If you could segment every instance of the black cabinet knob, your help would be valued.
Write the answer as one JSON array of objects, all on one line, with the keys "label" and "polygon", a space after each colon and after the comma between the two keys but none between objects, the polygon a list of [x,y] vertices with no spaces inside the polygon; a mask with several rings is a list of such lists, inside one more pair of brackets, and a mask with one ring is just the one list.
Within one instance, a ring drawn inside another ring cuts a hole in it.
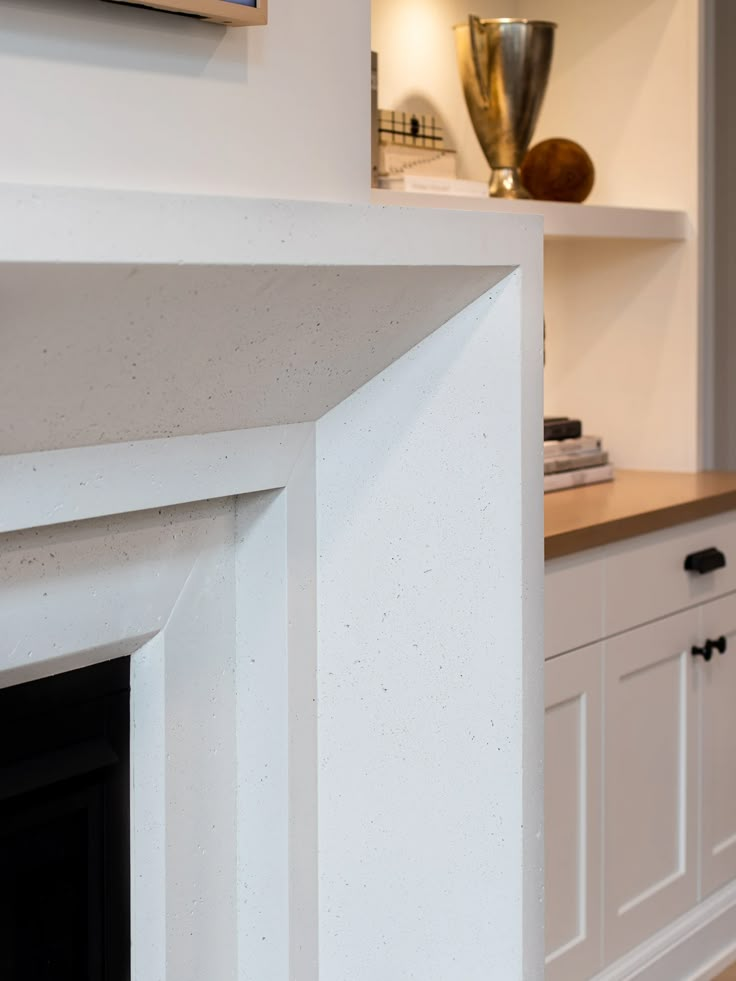
[{"label": "black cabinet knob", "polygon": [[725,654],[727,647],[727,642],[726,637],[722,635],[722,636],[715,640],[706,639],[706,646],[716,650],[721,654]]},{"label": "black cabinet knob", "polygon": [[692,646],[691,651],[692,656],[702,656],[707,663],[712,659],[713,647],[707,642],[703,647]]},{"label": "black cabinet knob", "polygon": [[688,555],[685,560],[684,565],[685,570],[698,573],[702,575],[717,570],[726,566],[726,555],[714,546]]}]

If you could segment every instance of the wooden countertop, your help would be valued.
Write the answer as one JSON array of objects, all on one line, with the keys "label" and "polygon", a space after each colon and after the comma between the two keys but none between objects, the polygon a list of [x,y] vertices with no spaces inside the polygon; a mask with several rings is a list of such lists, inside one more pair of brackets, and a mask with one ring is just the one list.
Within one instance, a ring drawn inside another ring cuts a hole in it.
[{"label": "wooden countertop", "polygon": [[724,512],[736,508],[736,473],[722,472],[678,473],[618,470],[613,482],[554,492],[545,495],[545,559],[551,559]]}]

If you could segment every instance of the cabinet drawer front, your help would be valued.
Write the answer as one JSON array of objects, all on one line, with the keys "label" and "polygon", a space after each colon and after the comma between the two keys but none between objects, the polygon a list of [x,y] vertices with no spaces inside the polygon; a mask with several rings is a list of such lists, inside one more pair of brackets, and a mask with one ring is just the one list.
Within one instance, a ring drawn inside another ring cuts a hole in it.
[{"label": "cabinet drawer front", "polygon": [[[606,561],[605,632],[607,636],[717,597],[736,589],[736,520],[729,516],[715,518],[648,536],[631,542],[612,550]],[[725,556],[726,566],[702,574],[684,569],[686,557],[715,547]]]},{"label": "cabinet drawer front", "polygon": [[573,557],[548,562],[545,567],[544,591],[545,635],[545,658],[549,658],[600,639],[603,635],[603,563],[602,559]]}]

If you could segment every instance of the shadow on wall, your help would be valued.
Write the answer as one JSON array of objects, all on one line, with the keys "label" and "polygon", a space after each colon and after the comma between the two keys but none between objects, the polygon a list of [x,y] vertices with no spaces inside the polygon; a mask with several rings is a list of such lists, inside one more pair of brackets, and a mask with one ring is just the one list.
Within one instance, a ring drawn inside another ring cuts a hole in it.
[{"label": "shadow on wall", "polygon": [[447,119],[443,117],[441,110],[424,92],[412,91],[398,99],[395,105],[387,106],[380,106],[381,109],[389,109],[415,115],[421,120],[422,116],[427,117],[434,117],[436,121],[442,128],[445,147],[455,149],[457,142],[453,135],[452,129]]},{"label": "shadow on wall", "polygon": [[0,25],[0,54],[18,58],[43,59],[124,70],[197,77],[204,76],[224,81],[242,82],[247,80],[247,53],[248,31],[244,29],[228,31],[225,27],[174,14],[93,0],[13,0],[3,4]]}]

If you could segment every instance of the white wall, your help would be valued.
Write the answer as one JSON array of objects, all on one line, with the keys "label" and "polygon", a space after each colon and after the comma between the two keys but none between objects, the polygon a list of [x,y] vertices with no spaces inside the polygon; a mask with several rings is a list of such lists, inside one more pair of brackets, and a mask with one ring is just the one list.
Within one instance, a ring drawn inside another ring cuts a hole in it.
[{"label": "white wall", "polygon": [[274,0],[268,27],[228,29],[173,15],[86,0],[3,0],[0,16],[0,115],[3,125],[0,181],[236,194],[256,196],[351,200],[367,197],[370,180],[370,125],[369,0],[318,0]]},{"label": "white wall", "polygon": [[698,125],[698,3],[691,0],[568,0],[518,0],[521,16],[555,20],[558,24],[552,73],[534,141],[554,136],[570,137],[587,147],[596,167],[596,184],[589,200],[593,203],[662,208],[686,208],[694,218],[697,208]]}]

